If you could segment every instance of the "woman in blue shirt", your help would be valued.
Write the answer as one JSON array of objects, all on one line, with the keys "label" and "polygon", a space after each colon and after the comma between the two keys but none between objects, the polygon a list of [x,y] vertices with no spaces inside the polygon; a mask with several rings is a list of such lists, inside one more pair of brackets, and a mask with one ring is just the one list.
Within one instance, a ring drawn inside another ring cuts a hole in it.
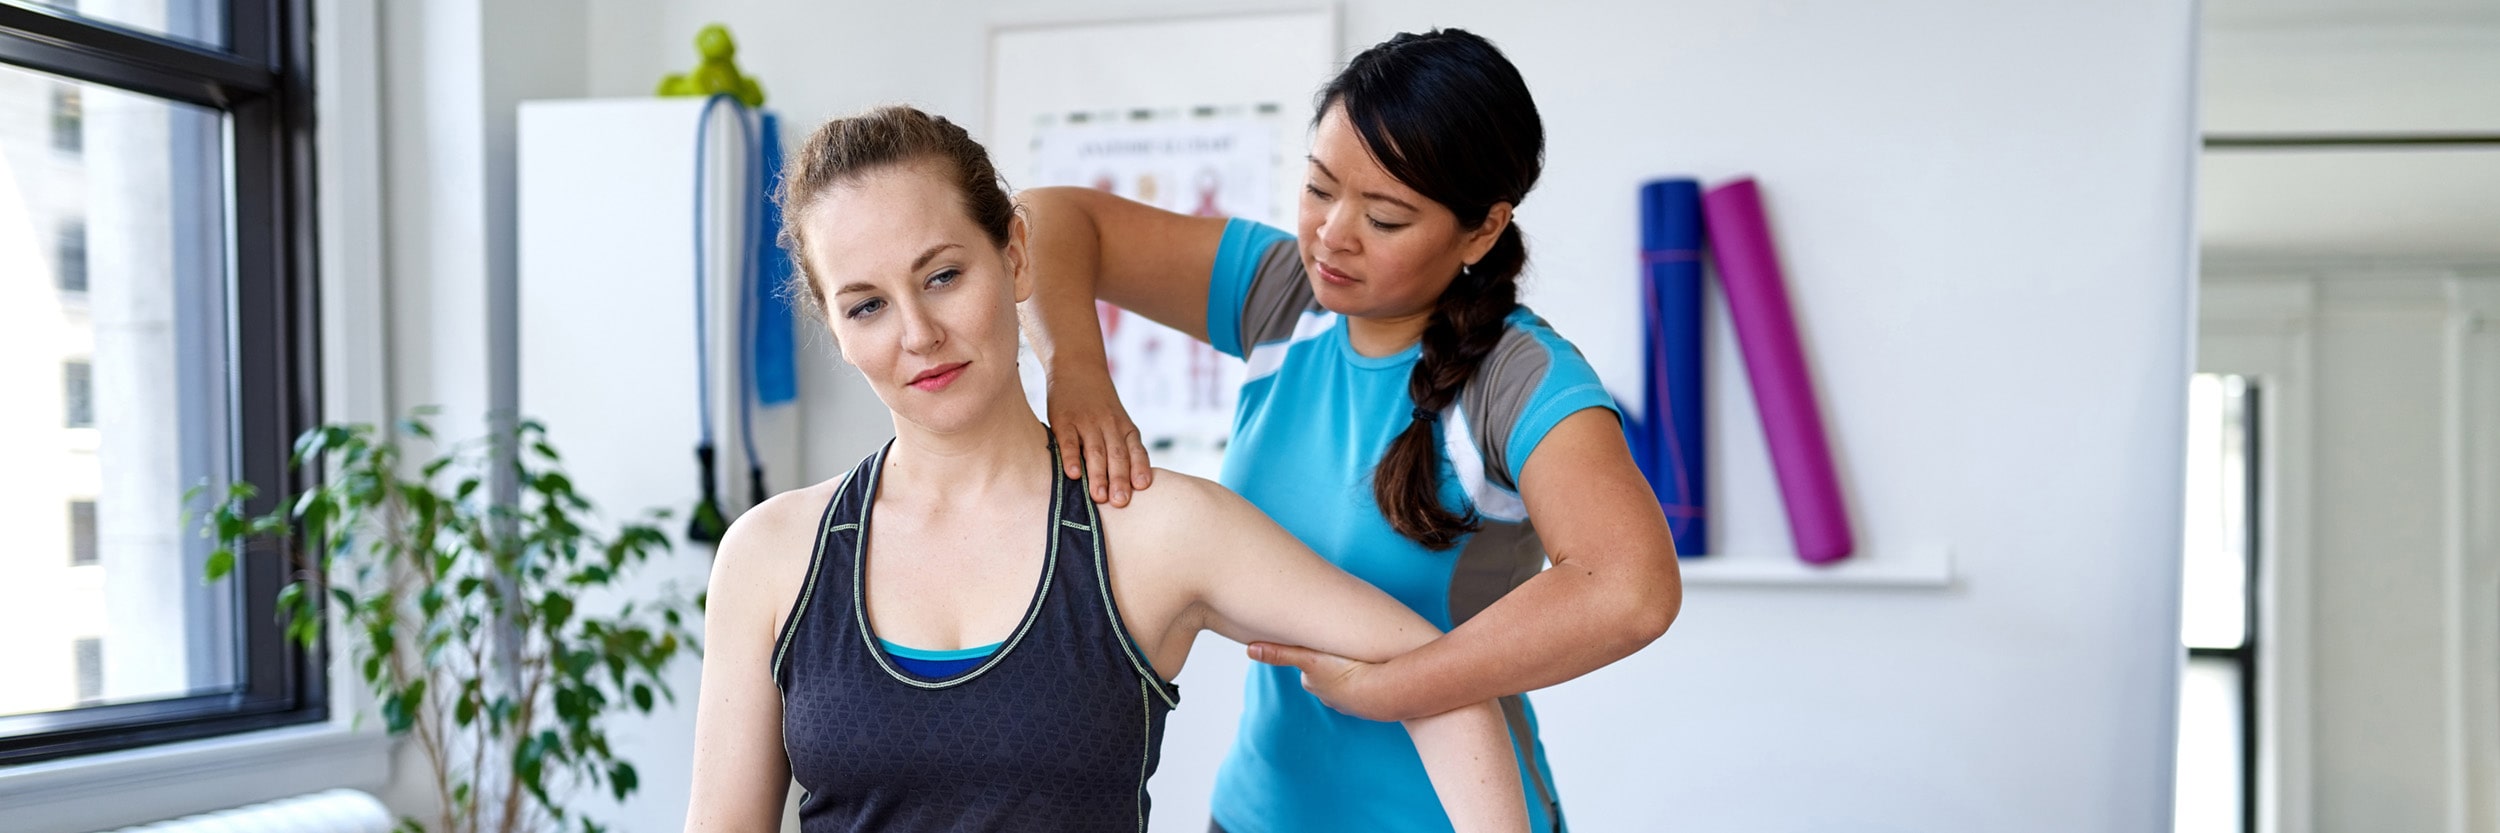
[{"label": "woman in blue shirt", "polygon": [[1221,479],[1316,551],[1450,632],[1390,662],[1364,663],[1292,646],[1254,644],[1251,656],[1276,666],[1252,671],[1236,742],[1218,775],[1213,821],[1228,833],[1337,829],[1448,831],[1412,744],[1391,722],[1499,697],[1512,731],[1534,829],[1563,830],[1560,802],[1523,692],[1569,680],[1631,654],[1663,634],[1681,606],[1673,543],[1655,498],[1630,458],[1612,401],[1579,351],[1515,300],[1527,252],[1513,213],[1541,171],[1542,127],[1523,78],[1489,41],[1460,29],[1396,35],[1359,55],[1321,91],[1295,233],[1240,220],[1187,217],[1085,189],[1045,188],[1024,192],[1038,290],[1024,305],[1028,338],[1047,370],[1050,422],[1094,499],[1117,505],[1151,484],[1143,446],[1111,387],[1092,302],[1106,300],[1202,339],[1248,364]]}]

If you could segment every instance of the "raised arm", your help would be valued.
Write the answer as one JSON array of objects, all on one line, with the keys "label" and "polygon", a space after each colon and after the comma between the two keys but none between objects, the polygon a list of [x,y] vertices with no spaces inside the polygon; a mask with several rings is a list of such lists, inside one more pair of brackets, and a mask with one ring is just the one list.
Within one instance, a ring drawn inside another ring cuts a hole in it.
[{"label": "raised arm", "polygon": [[1086,476],[1094,500],[1125,507],[1131,490],[1148,488],[1153,478],[1141,437],[1113,390],[1094,302],[1104,300],[1205,341],[1209,276],[1226,221],[1178,214],[1095,190],[1069,187],[1043,187],[1021,191],[1016,199],[1026,220],[1028,250],[1035,289],[1019,309],[1024,334],[1046,374],[1047,416],[1061,446],[1074,452],[1065,456],[1069,476]]},{"label": "raised arm", "polygon": [[697,714],[690,803],[685,829],[691,833],[773,833],[779,830],[791,779],[781,737],[781,704],[771,665],[780,619],[791,606],[804,575],[809,549],[808,496],[821,503],[824,494],[814,489],[782,494],[744,514],[727,532],[717,551],[706,600],[705,641]]},{"label": "raised arm", "polygon": [[[1298,642],[1373,661],[1386,660],[1436,639],[1440,633],[1427,620],[1376,588],[1326,562],[1244,500],[1216,483],[1165,471],[1165,481],[1140,508],[1158,516],[1146,537],[1188,549],[1155,565],[1166,579],[1190,587],[1192,600],[1182,617],[1181,640],[1166,649],[1186,652],[1189,632],[1208,629],[1244,644],[1262,640]],[[1526,806],[1508,728],[1495,702],[1490,699],[1455,705],[1442,713],[1403,721],[1417,747],[1431,781],[1458,831],[1520,831],[1527,826]]]}]

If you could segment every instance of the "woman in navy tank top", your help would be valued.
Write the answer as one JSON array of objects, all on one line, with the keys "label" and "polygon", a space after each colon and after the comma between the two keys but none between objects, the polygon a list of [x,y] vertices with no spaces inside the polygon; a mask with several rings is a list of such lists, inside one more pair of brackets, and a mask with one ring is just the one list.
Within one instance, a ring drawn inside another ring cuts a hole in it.
[{"label": "woman in navy tank top", "polygon": [[[1016,307],[1032,290],[1024,229],[984,152],[960,127],[910,108],[890,107],[827,123],[808,139],[783,185],[787,245],[801,269],[790,294],[823,316],[841,352],[891,409],[896,437],[846,476],[774,497],[741,516],[721,543],[710,589],[688,830],[777,830],[789,782],[800,784],[803,831],[1142,831],[1165,716],[1178,703],[1177,676],[1197,633],[1307,645],[1351,657],[1382,661],[1435,638],[1436,628],[1388,595],[1326,563],[1240,498],[1210,482],[1171,473],[1122,507],[1096,505],[1026,401],[1018,384]],[[1527,825],[1516,761],[1502,713],[1490,700],[1404,722],[1457,829],[1518,831]]]}]

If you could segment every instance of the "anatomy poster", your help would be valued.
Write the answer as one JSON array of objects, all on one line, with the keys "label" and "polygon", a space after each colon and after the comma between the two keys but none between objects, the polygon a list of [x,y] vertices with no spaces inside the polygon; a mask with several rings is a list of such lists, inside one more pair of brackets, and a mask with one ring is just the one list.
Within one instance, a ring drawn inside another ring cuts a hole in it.
[{"label": "anatomy poster", "polygon": [[[1195,113],[1044,116],[1033,137],[1033,170],[1024,185],[1075,185],[1095,188],[1180,213],[1275,222],[1277,117],[1244,108],[1232,116],[1204,107]],[[1104,303],[1098,305],[1113,382],[1149,448],[1176,448],[1184,452],[1220,449],[1229,431],[1243,364],[1184,334]]]}]

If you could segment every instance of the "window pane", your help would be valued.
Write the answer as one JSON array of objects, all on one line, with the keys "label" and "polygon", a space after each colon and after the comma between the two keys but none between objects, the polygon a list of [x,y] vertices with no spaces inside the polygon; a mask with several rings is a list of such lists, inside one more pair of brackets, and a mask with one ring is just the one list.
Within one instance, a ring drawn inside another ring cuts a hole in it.
[{"label": "window pane", "polygon": [[54,148],[65,153],[75,154],[83,151],[83,106],[78,87],[67,83],[54,88],[52,100],[52,135]]},{"label": "window pane", "polygon": [[2225,657],[2190,657],[2181,678],[2174,832],[2179,833],[2238,833],[2243,830],[2241,790],[2247,782],[2243,769],[2241,718],[2243,682],[2237,660]]},{"label": "window pane", "polygon": [[89,362],[82,360],[70,360],[63,363],[64,394],[64,426],[70,428],[93,428],[94,424],[92,368]]},{"label": "window pane", "polygon": [[83,293],[87,291],[86,229],[82,218],[65,218],[59,225],[55,242],[56,283],[63,292]]},{"label": "window pane", "polygon": [[96,22],[219,49],[228,47],[226,16],[229,0],[0,0],[15,5],[47,10]]},{"label": "window pane", "polygon": [[[78,83],[82,151],[60,153],[47,113],[64,79],[0,65],[0,455],[12,471],[0,483],[0,527],[12,535],[0,552],[0,711],[2,716],[235,690],[237,582],[206,585],[200,577],[208,543],[183,528],[181,494],[192,483],[224,480],[229,463],[225,126],[218,112]],[[74,247],[57,239],[61,229],[79,229]]]},{"label": "window pane", "polygon": [[100,563],[97,545],[96,506],[92,500],[74,500],[70,505],[71,566],[92,566]]},{"label": "window pane", "polygon": [[2249,486],[2250,458],[2249,403],[2255,394],[2243,377],[2197,374],[2190,382],[2182,618],[2183,641],[2188,647],[2237,648],[2246,642],[2250,501]]}]

